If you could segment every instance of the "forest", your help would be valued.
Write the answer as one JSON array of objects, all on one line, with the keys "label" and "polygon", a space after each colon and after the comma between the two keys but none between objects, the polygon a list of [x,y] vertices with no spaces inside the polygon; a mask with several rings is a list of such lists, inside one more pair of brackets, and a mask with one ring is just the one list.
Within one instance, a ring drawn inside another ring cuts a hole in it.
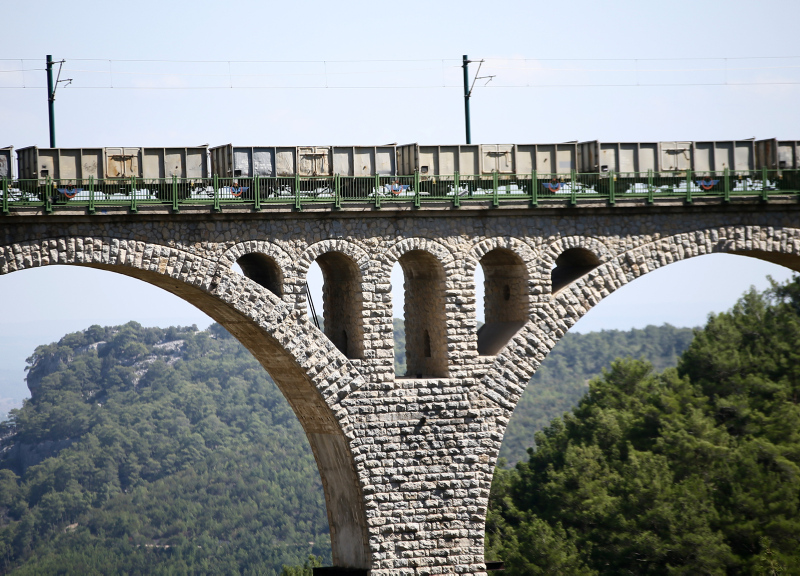
[{"label": "forest", "polygon": [[[564,336],[534,377],[510,423],[493,485],[487,528],[487,559],[503,559],[508,574],[800,574],[797,508],[800,491],[800,438],[797,402],[800,389],[800,279],[761,292],[747,292],[730,312],[710,317],[706,326],[695,331],[667,326]],[[0,425],[0,572],[18,574],[310,574],[312,565],[330,565],[330,546],[322,487],[312,454],[296,417],[263,368],[219,324],[201,332],[194,327],[148,328],[132,323],[114,327],[93,326],[36,349],[29,359],[27,382],[33,396]],[[403,365],[403,321],[395,320],[396,366]]]},{"label": "forest", "polygon": [[487,529],[487,557],[504,559],[507,574],[650,575],[800,574],[800,335],[800,278],[760,293],[748,291],[729,312],[711,316],[703,329],[697,331],[676,367],[658,372],[649,362],[630,358],[617,360],[589,383],[589,391],[572,410],[536,434],[536,447],[528,450],[528,458],[511,469],[498,469],[493,482]]}]

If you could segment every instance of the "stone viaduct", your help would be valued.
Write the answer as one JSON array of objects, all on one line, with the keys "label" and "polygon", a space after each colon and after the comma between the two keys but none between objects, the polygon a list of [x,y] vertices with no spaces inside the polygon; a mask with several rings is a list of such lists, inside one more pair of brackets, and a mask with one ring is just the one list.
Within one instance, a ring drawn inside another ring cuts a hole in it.
[{"label": "stone viaduct", "polygon": [[[142,207],[136,215],[121,207],[90,216],[83,209],[44,215],[37,209],[16,209],[0,219],[0,274],[46,265],[80,265],[117,272],[154,284],[194,304],[228,329],[254,354],[285,394],[307,434],[319,468],[325,492],[335,566],[371,575],[483,574],[485,519],[494,466],[509,418],[531,376],[562,335],[601,299],[647,272],[686,258],[713,253],[732,253],[764,259],[800,271],[800,205],[795,197],[766,203],[753,199],[725,203],[716,198],[686,204],[679,200],[637,201],[538,207],[515,206],[455,208],[450,204],[376,209],[352,204],[339,209],[278,207],[262,213],[227,208],[220,214],[203,207],[172,213],[169,207]],[[395,378],[390,273],[396,262],[404,272],[408,375]],[[324,334],[306,317],[306,272],[316,259],[324,274]],[[476,331],[475,271],[479,265],[484,270],[486,327]],[[244,276],[231,269],[238,261]]]}]

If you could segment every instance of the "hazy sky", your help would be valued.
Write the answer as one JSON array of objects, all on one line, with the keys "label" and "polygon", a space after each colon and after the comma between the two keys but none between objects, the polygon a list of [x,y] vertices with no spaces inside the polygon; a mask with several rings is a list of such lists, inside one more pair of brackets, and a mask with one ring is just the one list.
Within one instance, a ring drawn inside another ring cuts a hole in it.
[{"label": "hazy sky", "polygon": [[[578,140],[632,141],[767,138],[800,139],[800,50],[797,39],[800,3],[794,0],[633,2],[468,2],[155,2],[144,0],[131,5],[81,1],[6,2],[2,8],[3,33],[0,37],[0,146],[48,146],[44,55],[67,60],[60,76],[73,82],[59,87],[56,99],[57,143],[61,147],[209,145],[461,143],[464,137],[461,55],[484,61],[479,75],[494,78],[477,82],[471,102],[473,143],[539,143]],[[109,324],[135,319],[147,325],[208,324],[208,320],[190,306],[157,289],[112,273],[52,267],[0,277],[0,397],[20,398],[27,394],[21,368],[34,346],[94,323]],[[656,322],[698,326],[709,312],[727,309],[750,283],[764,287],[767,272],[784,279],[789,273],[776,266],[734,256],[715,256],[673,265],[634,282],[598,306],[575,329],[627,328]]]}]

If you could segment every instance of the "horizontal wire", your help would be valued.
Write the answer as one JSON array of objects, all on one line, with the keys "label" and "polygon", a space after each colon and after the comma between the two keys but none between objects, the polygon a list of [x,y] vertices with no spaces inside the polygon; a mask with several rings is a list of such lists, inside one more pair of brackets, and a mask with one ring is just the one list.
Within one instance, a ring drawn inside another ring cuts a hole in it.
[{"label": "horizontal wire", "polygon": [[[226,78],[237,77],[264,77],[287,76],[327,76],[346,75],[398,73],[428,71],[440,72],[442,68],[435,68],[410,69],[398,71],[394,70],[385,70],[342,72],[285,73],[266,74],[262,73],[250,73],[246,74],[236,73],[185,73],[177,72],[173,73],[167,72],[131,72],[100,70],[91,70],[64,68],[62,72],[63,74],[76,72],[85,73],[123,75],[136,76],[160,76],[183,77],[222,77]],[[9,71],[0,70],[0,72],[13,72]]]},{"label": "horizontal wire", "polygon": [[684,69],[653,68],[607,69],[575,68],[541,68],[519,67],[495,67],[491,71],[508,70],[518,70],[536,72],[641,72],[720,72],[769,70],[786,69],[795,69],[800,68],[800,65],[789,65],[785,66],[744,67],[730,68],[682,68]]},{"label": "horizontal wire", "polygon": [[[73,61],[123,62],[151,62],[174,63],[324,63],[407,62],[434,62],[453,61],[462,62],[456,58],[400,59],[349,59],[337,60],[333,59],[325,60],[186,60],[164,59],[119,59],[97,58],[62,58]],[[491,57],[483,58],[484,61],[537,61],[541,62],[554,61],[569,61],[573,62],[588,61],[678,61],[723,60],[790,59],[800,58],[800,56],[748,56],[728,57],[721,56],[717,57],[693,57],[621,58],[533,58],[515,57],[509,58]],[[0,58],[0,61],[37,61],[42,58]]]},{"label": "horizontal wire", "polygon": [[462,60],[451,58],[419,59],[370,59],[348,60],[180,60],[158,59],[96,59],[74,58],[64,58],[71,61],[124,62],[171,63],[228,63],[232,64],[241,63],[249,64],[260,63],[359,63],[386,62],[431,62],[454,61],[460,61]]},{"label": "horizontal wire", "polygon": [[[305,89],[320,90],[404,90],[427,89],[463,89],[463,85],[453,85],[391,86],[236,86],[185,86],[181,87],[149,86],[70,86],[69,90],[235,90],[239,89],[256,90],[301,90]],[[598,87],[635,87],[639,88],[654,87],[730,86],[728,87],[745,86],[800,85],[800,82],[790,82],[758,82],[676,83],[638,83],[576,84],[503,85],[488,85],[481,88],[502,89],[573,88]],[[46,86],[0,86],[0,89],[42,89]]]},{"label": "horizontal wire", "polygon": [[634,57],[622,58],[529,58],[493,58],[489,57],[483,59],[486,61],[498,60],[513,61],[630,61],[676,61],[709,60],[743,60],[766,59],[793,59],[800,58],[800,56],[744,56],[742,57],[685,57],[663,58],[638,58]]},{"label": "horizontal wire", "polygon": [[[442,68],[421,68],[398,70],[381,70],[334,72],[282,73],[249,73],[245,74],[215,73],[152,72],[133,72],[83,69],[69,68],[65,67],[62,73],[70,73],[74,72],[98,74],[156,76],[193,77],[261,77],[284,76],[324,76],[377,74],[434,71],[438,72]],[[652,72],[724,72],[793,69],[800,69],[800,65],[789,65],[785,66],[746,67],[728,68],[694,68],[672,69],[645,68],[615,69],[566,68],[499,67],[495,70],[511,70],[547,73],[548,72],[637,72],[641,73]],[[25,69],[23,70],[0,70],[0,73],[7,73],[37,71],[43,71],[47,69]],[[450,66],[446,68],[461,68],[461,66]]]}]

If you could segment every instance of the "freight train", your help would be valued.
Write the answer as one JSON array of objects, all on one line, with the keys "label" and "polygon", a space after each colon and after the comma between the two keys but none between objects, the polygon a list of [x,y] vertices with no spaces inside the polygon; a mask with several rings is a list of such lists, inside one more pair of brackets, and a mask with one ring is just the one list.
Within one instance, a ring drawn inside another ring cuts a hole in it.
[{"label": "freight train", "polygon": [[107,197],[145,189],[147,198],[168,199],[218,194],[221,186],[228,197],[252,198],[255,193],[266,198],[303,193],[317,195],[332,193],[334,180],[341,197],[360,198],[376,194],[401,195],[413,186],[423,193],[435,196],[480,191],[501,186],[519,193],[530,193],[533,186],[555,193],[567,186],[602,192],[610,174],[618,187],[635,186],[646,174],[651,179],[675,179],[689,173],[700,180],[705,191],[719,185],[723,172],[739,178],[761,170],[781,171],[779,186],[790,190],[800,189],[797,172],[800,168],[800,141],[752,140],[611,143],[596,141],[541,144],[410,145],[352,146],[233,146],[64,148],[25,147],[16,151],[17,174],[13,174],[14,147],[0,148],[0,180],[18,180],[16,185],[33,193],[45,186],[55,186],[67,200],[81,196],[90,182],[93,190]]}]

